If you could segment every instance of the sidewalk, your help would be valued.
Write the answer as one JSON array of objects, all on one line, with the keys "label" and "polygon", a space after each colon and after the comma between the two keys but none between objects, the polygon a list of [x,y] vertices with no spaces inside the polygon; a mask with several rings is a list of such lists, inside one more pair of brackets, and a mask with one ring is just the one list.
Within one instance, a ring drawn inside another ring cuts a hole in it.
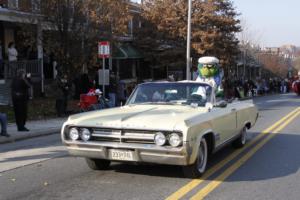
[{"label": "sidewalk", "polygon": [[22,140],[35,137],[41,136],[45,136],[47,135],[60,133],[60,130],[63,124],[67,119],[68,118],[58,118],[54,119],[44,120],[33,121],[29,121],[26,123],[26,127],[31,131],[27,132],[18,132],[15,124],[8,124],[7,132],[11,135],[10,136],[9,138],[1,136],[0,139],[0,144],[18,141],[18,140]]}]

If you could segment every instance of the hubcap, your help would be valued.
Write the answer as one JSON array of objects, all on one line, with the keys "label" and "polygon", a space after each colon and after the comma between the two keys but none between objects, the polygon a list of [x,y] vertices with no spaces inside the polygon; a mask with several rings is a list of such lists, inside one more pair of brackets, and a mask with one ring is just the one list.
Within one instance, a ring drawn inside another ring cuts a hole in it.
[{"label": "hubcap", "polygon": [[201,174],[202,173],[205,171],[207,160],[207,147],[205,139],[202,139],[200,143],[199,150],[198,159],[197,163],[198,161],[198,170]]},{"label": "hubcap", "polygon": [[241,140],[242,144],[245,144],[246,143],[247,135],[246,129],[245,127],[242,131],[244,132],[242,132],[242,136]]}]

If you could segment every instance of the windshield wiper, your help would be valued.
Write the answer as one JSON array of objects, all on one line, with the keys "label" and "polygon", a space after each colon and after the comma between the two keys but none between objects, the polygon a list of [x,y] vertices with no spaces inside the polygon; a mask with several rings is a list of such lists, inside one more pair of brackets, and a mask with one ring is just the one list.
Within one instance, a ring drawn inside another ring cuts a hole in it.
[{"label": "windshield wiper", "polygon": [[158,101],[160,102],[150,102],[150,104],[156,104],[169,105],[176,105],[176,103],[172,102],[162,102]]},{"label": "windshield wiper", "polygon": [[136,103],[133,105],[140,105],[151,104],[155,104],[160,105],[158,104],[165,105],[174,105],[177,103],[168,102],[164,102],[158,101],[160,102],[150,102]]},{"label": "windshield wiper", "polygon": [[177,103],[171,102],[164,102],[158,101],[160,102],[148,102],[136,103],[128,104],[129,106],[136,105],[148,105],[146,104],[153,105],[179,105]]}]

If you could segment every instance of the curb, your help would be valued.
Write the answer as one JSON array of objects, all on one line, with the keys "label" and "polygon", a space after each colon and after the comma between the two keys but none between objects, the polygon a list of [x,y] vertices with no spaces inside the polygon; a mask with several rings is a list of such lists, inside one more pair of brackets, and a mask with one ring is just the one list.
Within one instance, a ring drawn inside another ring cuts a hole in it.
[{"label": "curb", "polygon": [[8,138],[2,137],[0,139],[0,144],[11,143],[15,142],[29,139],[39,137],[51,135],[58,134],[60,134],[60,128],[51,128],[51,129],[39,131],[37,131],[30,133],[19,133]]}]

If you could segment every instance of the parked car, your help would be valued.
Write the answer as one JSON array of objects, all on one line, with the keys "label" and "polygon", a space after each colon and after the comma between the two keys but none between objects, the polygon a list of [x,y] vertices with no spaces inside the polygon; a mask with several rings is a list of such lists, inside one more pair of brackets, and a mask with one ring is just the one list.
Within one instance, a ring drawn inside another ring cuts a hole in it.
[{"label": "parked car", "polygon": [[292,83],[292,88],[295,93],[299,96],[300,94],[300,80],[297,80]]},{"label": "parked car", "polygon": [[147,83],[138,85],[129,98],[125,106],[121,107],[89,112],[70,116],[63,126],[61,133],[62,140],[71,155],[85,157],[89,167],[95,170],[107,169],[112,161],[165,164],[182,166],[184,174],[188,177],[197,177],[205,173],[209,154],[214,153],[226,145],[232,143],[236,147],[242,147],[247,141],[247,132],[255,123],[258,117],[258,112],[252,101],[234,101],[230,103],[223,101],[213,102],[214,91],[209,84],[189,81],[182,82],[169,82]]}]

